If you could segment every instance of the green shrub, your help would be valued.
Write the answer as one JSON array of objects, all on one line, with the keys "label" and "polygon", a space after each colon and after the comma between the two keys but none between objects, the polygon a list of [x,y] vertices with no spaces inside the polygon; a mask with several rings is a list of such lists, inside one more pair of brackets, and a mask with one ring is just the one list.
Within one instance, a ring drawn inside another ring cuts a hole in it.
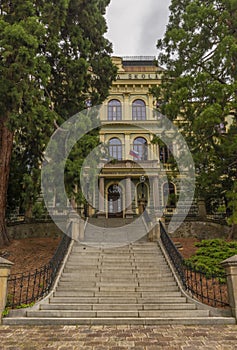
[{"label": "green shrub", "polygon": [[9,314],[10,308],[6,307],[4,311],[2,313],[2,317],[5,317]]},{"label": "green shrub", "polygon": [[21,309],[31,307],[36,303],[34,302],[27,304],[23,304],[23,303],[17,306],[16,305],[16,309]]},{"label": "green shrub", "polygon": [[207,276],[211,276],[213,274],[217,274],[224,277],[225,272],[220,263],[224,260],[236,254],[237,254],[237,241],[228,242],[224,240],[220,239],[214,239],[210,240],[203,240],[195,244],[199,248],[194,255],[188,259],[186,259],[186,264],[203,272],[207,274]]}]

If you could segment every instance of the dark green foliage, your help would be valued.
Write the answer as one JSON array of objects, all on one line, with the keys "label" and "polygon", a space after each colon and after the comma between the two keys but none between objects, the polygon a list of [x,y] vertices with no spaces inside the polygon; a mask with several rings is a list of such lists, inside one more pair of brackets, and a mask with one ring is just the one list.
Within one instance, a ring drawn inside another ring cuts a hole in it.
[{"label": "dark green foliage", "polygon": [[[235,185],[237,178],[237,73],[237,0],[217,0],[213,1],[207,0],[172,0],[170,7],[170,18],[164,38],[159,40],[157,46],[160,51],[158,62],[166,68],[163,81],[161,87],[152,93],[161,101],[161,111],[177,123],[187,142],[194,158],[197,172],[197,196],[205,199],[209,202],[213,199],[225,202],[235,213],[232,217],[232,222],[236,222],[236,204],[237,199]],[[178,122],[176,116],[180,117]]]},{"label": "dark green foliage", "polygon": [[209,277],[213,274],[222,275],[224,276],[224,270],[220,264],[224,260],[236,254],[237,254],[237,241],[228,242],[224,240],[220,239],[214,239],[210,240],[203,240],[195,244],[198,248],[197,252],[190,258],[185,261],[190,266],[194,267],[199,270],[206,273]]},{"label": "dark green foliage", "polygon": [[[50,137],[55,129],[56,121],[58,125],[84,108],[86,99],[91,99],[92,105],[100,104],[106,97],[110,86],[116,74],[116,70],[111,61],[112,48],[110,43],[104,36],[107,29],[103,15],[109,0],[50,0],[15,0],[11,1],[3,0],[0,5],[0,119],[14,134],[14,139],[8,196],[8,207],[10,211],[17,205],[23,211],[31,213],[32,207],[40,192],[40,165],[43,159],[43,153]],[[74,165],[69,170],[71,177],[75,176],[81,170]],[[87,141],[87,149],[97,142],[97,134],[94,141],[90,134]],[[85,154],[76,154],[80,165]],[[0,154],[5,152],[0,143]],[[1,126],[0,128],[0,142],[1,140]]]}]

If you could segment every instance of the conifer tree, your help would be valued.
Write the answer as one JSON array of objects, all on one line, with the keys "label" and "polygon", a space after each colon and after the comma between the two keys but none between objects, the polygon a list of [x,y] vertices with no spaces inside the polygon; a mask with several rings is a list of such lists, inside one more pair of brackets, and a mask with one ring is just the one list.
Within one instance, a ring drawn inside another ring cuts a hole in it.
[{"label": "conifer tree", "polygon": [[[172,0],[170,7],[170,15],[164,38],[159,40],[157,46],[160,51],[158,62],[167,69],[160,89],[155,92],[157,99],[162,100],[161,109],[171,120],[176,120],[188,143],[194,158],[197,172],[197,195],[209,201],[210,199],[218,201],[222,199],[226,200],[226,205],[231,207],[233,223],[237,223],[233,197],[237,201],[236,187],[237,175],[237,0],[232,0]],[[229,199],[231,192],[231,202]]]},{"label": "conifer tree", "polygon": [[[43,151],[51,134],[54,130],[55,121],[59,124],[77,112],[85,107],[85,102],[89,97],[92,105],[100,103],[107,96],[109,87],[115,75],[115,69],[110,59],[111,45],[104,37],[106,26],[104,15],[108,0],[16,0],[3,0],[0,4],[0,149],[0,245],[7,244],[9,240],[6,229],[5,220],[8,186],[12,152],[15,151],[15,160],[22,166],[24,186],[29,186],[33,189],[37,187],[37,183],[32,183],[41,162]],[[11,178],[17,181],[12,172]],[[9,198],[14,194],[9,192]],[[36,196],[31,191],[31,197]]]}]

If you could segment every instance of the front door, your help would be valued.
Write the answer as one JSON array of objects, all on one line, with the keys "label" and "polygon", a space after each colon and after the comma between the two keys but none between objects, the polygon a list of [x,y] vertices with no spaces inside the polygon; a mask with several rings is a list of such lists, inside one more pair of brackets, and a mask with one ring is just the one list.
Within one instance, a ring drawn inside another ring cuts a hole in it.
[{"label": "front door", "polygon": [[116,184],[112,185],[111,185],[108,190],[108,216],[111,217],[123,217],[122,202],[122,191],[120,187]]}]

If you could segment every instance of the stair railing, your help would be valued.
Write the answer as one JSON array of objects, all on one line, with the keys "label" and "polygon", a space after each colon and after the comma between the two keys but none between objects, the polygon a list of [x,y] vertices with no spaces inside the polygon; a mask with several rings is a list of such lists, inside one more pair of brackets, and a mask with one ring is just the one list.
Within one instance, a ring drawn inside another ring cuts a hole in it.
[{"label": "stair railing", "polygon": [[71,240],[71,235],[69,234],[71,229],[71,222],[68,228],[68,234],[64,234],[56,250],[54,255],[48,264],[38,269],[33,272],[23,273],[14,274],[9,276],[8,281],[8,290],[7,301],[6,308],[20,308],[29,306],[36,301],[44,297],[48,294],[52,287],[62,262],[70,244]]},{"label": "stair railing", "polygon": [[229,307],[227,285],[225,272],[218,274],[208,274],[200,269],[196,268],[192,264],[188,264],[183,257],[166,231],[162,223],[160,221],[160,238],[163,245],[176,271],[179,278],[182,283],[185,290],[191,294],[191,296],[204,303],[214,307]]}]

